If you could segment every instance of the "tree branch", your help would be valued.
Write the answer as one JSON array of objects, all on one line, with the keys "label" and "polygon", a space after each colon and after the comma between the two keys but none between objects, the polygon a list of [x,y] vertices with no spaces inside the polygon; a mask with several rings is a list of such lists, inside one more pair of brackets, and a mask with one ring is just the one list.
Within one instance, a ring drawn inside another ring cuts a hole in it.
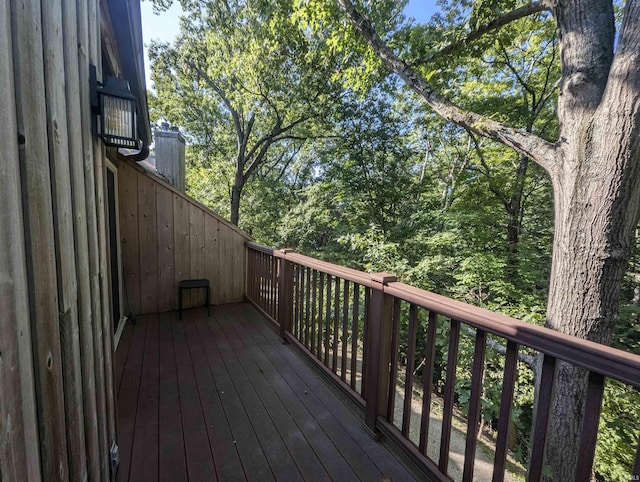
[{"label": "tree branch", "polygon": [[487,163],[483,152],[479,142],[473,133],[468,131],[468,134],[474,145],[475,150],[482,166],[485,170],[484,173],[487,178],[489,188],[508,211],[510,205],[509,201],[504,194],[500,191],[496,185],[495,180]]},{"label": "tree branch", "polygon": [[368,20],[356,10],[351,0],[338,0],[341,9],[346,15],[357,32],[363,37],[389,70],[400,76],[410,88],[423,97],[429,106],[444,119],[455,123],[477,134],[500,142],[510,147],[534,160],[551,174],[555,172],[557,162],[555,154],[555,147],[550,143],[530,133],[509,127],[492,119],[461,108],[436,93],[429,83],[412,69],[409,65],[398,57],[379,37]]},{"label": "tree branch", "polygon": [[499,17],[485,24],[470,32],[467,36],[460,40],[451,43],[426,57],[415,62],[411,65],[420,65],[437,58],[452,54],[461,48],[473,42],[484,35],[492,31],[500,28],[516,20],[544,11],[550,10],[551,6],[545,1],[537,1],[528,4],[506,13]]},{"label": "tree branch", "polygon": [[234,124],[238,141],[238,149],[240,149],[242,145],[244,136],[240,116],[237,110],[233,108],[230,100],[226,94],[205,72],[190,61],[186,60],[186,64],[198,72],[200,76],[219,96],[231,114]]}]

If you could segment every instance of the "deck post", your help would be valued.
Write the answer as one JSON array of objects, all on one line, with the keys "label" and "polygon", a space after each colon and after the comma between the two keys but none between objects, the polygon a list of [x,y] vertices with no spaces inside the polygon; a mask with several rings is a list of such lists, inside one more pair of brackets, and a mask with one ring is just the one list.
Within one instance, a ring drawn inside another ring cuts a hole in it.
[{"label": "deck post", "polygon": [[366,403],[365,424],[372,435],[377,438],[376,418],[380,415],[384,415],[387,409],[390,373],[391,346],[392,328],[393,297],[384,292],[384,287],[389,283],[397,281],[395,276],[384,273],[371,274],[372,285],[371,290],[371,300],[369,304],[369,311],[365,353],[367,357],[365,377],[365,399]]},{"label": "deck post", "polygon": [[280,335],[284,343],[286,340],[285,333],[291,331],[291,326],[293,303],[293,265],[290,261],[286,259],[286,254],[294,251],[290,249],[284,249],[280,251],[278,271],[278,318]]}]

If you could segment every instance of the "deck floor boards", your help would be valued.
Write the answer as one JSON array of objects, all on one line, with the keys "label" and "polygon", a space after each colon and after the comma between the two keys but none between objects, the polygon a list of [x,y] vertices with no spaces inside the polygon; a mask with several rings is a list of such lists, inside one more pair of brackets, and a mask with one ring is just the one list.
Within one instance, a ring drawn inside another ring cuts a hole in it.
[{"label": "deck floor boards", "polygon": [[414,476],[385,447],[371,438],[358,418],[293,347],[283,344],[261,315],[246,303],[213,307],[209,318],[201,308],[184,312],[184,321],[178,321],[177,312],[143,316],[129,332],[130,340],[119,346],[116,360],[123,366],[116,366],[117,373],[122,374],[118,396],[118,428],[121,457],[119,481],[148,481],[164,480],[181,481],[239,480],[324,481],[379,480],[386,475],[394,481],[415,480]]}]

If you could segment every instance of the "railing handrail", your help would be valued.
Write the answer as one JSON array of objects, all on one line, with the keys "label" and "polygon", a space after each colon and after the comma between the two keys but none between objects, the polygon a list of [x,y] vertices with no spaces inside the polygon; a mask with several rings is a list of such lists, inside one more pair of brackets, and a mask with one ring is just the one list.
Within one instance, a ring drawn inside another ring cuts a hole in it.
[{"label": "railing handrail", "polygon": [[612,347],[566,334],[459,301],[399,282],[394,282],[384,287],[385,293],[454,319],[521,345],[531,348],[597,373],[640,387],[640,356]]},{"label": "railing handrail", "polygon": [[359,284],[364,286],[371,287],[371,275],[355,269],[345,267],[321,260],[297,253],[293,250],[285,249],[280,250],[267,247],[254,242],[245,242],[246,246],[252,249],[272,255],[278,258],[284,258],[291,262],[305,266],[330,275],[339,277]]},{"label": "railing handrail", "polygon": [[399,282],[391,282],[385,285],[373,282],[374,275],[353,269],[344,267],[296,253],[290,250],[278,250],[266,247],[253,242],[246,242],[247,247],[331,275],[336,276],[375,289],[381,289],[387,294],[464,323],[472,327],[489,332],[507,340],[539,351],[589,370],[640,388],[640,356],[615,348],[579,338],[517,319]]}]

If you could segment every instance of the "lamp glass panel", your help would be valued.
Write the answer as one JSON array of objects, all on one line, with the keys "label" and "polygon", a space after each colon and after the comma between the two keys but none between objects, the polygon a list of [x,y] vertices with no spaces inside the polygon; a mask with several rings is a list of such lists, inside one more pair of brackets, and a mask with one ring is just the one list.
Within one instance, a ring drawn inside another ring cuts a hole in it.
[{"label": "lamp glass panel", "polygon": [[133,120],[134,116],[131,112],[135,112],[135,106],[133,102],[129,100],[117,97],[103,96],[104,116],[104,135],[130,139],[135,139],[135,134]]}]

